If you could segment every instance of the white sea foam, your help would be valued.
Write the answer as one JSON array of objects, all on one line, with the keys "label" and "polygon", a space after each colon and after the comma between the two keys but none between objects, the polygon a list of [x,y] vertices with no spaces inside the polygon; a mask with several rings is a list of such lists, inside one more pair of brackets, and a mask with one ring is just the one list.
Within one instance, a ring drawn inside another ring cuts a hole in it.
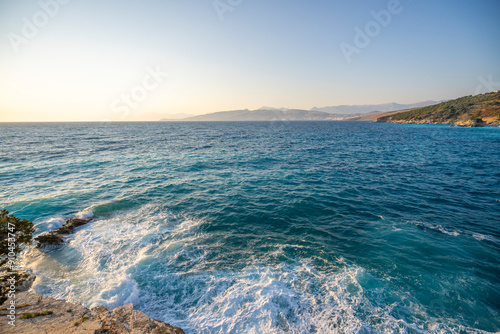
[{"label": "white sea foam", "polygon": [[453,236],[457,237],[463,235],[461,236],[472,237],[479,241],[487,241],[496,243],[500,244],[500,240],[491,235],[488,235],[480,233],[463,230],[455,229],[450,229],[444,228],[440,225],[436,224],[432,224],[424,222],[412,222],[414,225],[423,227],[432,230],[440,232],[444,234]]},{"label": "white sea foam", "polygon": [[36,233],[40,235],[42,235],[59,228],[63,225],[65,224],[65,222],[64,218],[60,217],[52,217],[52,218],[40,222],[35,224]]},{"label": "white sea foam", "polygon": [[94,217],[94,215],[91,209],[92,208],[88,208],[75,214],[75,217],[79,219],[89,219]]},{"label": "white sea foam", "polygon": [[[152,206],[146,206],[139,210],[124,214],[120,214],[110,219],[97,219],[85,229],[79,231],[74,234],[70,243],[56,254],[33,253],[29,265],[35,273],[42,278],[34,286],[35,290],[46,291],[53,297],[80,301],[89,306],[102,304],[112,309],[116,307],[130,302],[137,303],[139,295],[139,287],[130,273],[137,266],[147,262],[149,258],[154,257],[155,249],[167,238],[174,239],[180,243],[193,241],[192,229],[200,224],[196,221],[178,218],[164,210],[159,209]],[[80,217],[89,217],[92,213],[87,210],[74,216]],[[60,265],[65,262],[71,265],[65,266]],[[55,256],[60,257],[57,261],[53,260]]]},{"label": "white sea foam", "polygon": [[[174,215],[160,207],[148,205],[137,210],[120,214],[108,219],[97,219],[86,228],[76,232],[68,245],[58,251],[44,253],[33,249],[30,266],[38,277],[34,287],[36,291],[55,297],[81,302],[88,306],[103,304],[111,309],[132,302],[149,316],[181,327],[188,333],[357,333],[382,332],[386,333],[453,332],[459,325],[439,319],[435,321],[426,315],[426,311],[412,296],[393,291],[389,283],[358,266],[345,264],[341,261],[328,268],[316,268],[310,260],[296,259],[286,263],[253,262],[249,259],[240,259],[245,265],[240,269],[206,269],[207,259],[213,259],[213,252],[217,252],[217,243],[212,243],[207,247],[205,241],[211,236],[203,232],[203,222]],[[277,247],[269,253],[271,258],[279,258],[288,246]]]},{"label": "white sea foam", "polygon": [[[53,217],[49,219],[36,224],[36,228],[37,232],[41,232],[44,233],[56,230],[62,226],[66,223],[65,219],[62,217]],[[93,214],[92,209],[88,208],[86,209],[81,211],[75,214],[74,216],[79,219],[88,219],[93,218]]]},{"label": "white sea foam", "polygon": [[63,218],[59,218],[59,217],[57,218],[53,218],[49,219],[46,223],[46,229],[49,231],[55,230],[59,228],[63,225],[65,224],[65,220]]},{"label": "white sea foam", "polygon": [[[215,290],[216,294],[211,300],[194,309],[189,315],[189,323],[196,333],[305,333],[358,332],[363,329],[368,331],[377,329],[368,324],[355,310],[361,306],[365,308],[366,312],[385,320],[380,329],[399,322],[389,314],[390,308],[385,309],[374,306],[363,296],[363,289],[357,281],[357,275],[363,275],[363,271],[358,268],[345,269],[329,276],[317,272],[307,264],[303,263],[294,268],[252,266],[233,276],[213,278],[210,290]],[[221,280],[228,280],[227,284],[220,284]]]},{"label": "white sea foam", "polygon": [[480,233],[472,233],[472,236],[477,240],[482,241],[484,240],[500,244],[500,240],[499,240],[493,236],[489,235],[485,235]]},{"label": "white sea foam", "polygon": [[415,221],[417,222],[410,222],[417,226],[419,226],[445,234],[452,236],[460,236],[460,232],[457,230],[453,230],[447,229],[438,224],[433,224],[425,222]]}]

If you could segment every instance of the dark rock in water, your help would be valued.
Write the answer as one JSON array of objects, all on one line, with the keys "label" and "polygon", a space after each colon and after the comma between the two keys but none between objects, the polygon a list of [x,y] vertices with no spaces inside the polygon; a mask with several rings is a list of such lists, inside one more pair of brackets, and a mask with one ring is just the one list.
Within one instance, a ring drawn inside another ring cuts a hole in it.
[{"label": "dark rock in water", "polygon": [[51,246],[60,245],[63,243],[63,238],[59,235],[53,232],[49,232],[49,233],[41,235],[33,239],[38,242],[37,247],[38,248],[42,248],[47,246]]},{"label": "dark rock in water", "polygon": [[86,224],[91,220],[89,219],[84,219],[70,218],[72,219],[68,219],[64,225],[55,231],[53,232],[60,234],[68,234],[73,233],[75,228]]},{"label": "dark rock in water", "polygon": [[75,228],[86,224],[92,220],[90,219],[82,219],[72,218],[67,220],[65,224],[56,230],[39,236],[34,238],[38,243],[36,248],[42,248],[48,246],[60,245],[64,241],[61,235],[70,234],[74,232]]}]

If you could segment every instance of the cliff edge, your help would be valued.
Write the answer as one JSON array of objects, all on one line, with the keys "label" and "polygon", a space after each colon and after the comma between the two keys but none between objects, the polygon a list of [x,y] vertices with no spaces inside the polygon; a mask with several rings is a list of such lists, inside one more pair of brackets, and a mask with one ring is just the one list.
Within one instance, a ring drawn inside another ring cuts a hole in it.
[{"label": "cliff edge", "polygon": [[[133,309],[133,304],[128,304],[110,311],[102,305],[91,309],[86,308],[81,305],[51,298],[46,298],[32,291],[16,293],[15,299],[9,299],[0,306],[0,333],[11,334],[65,334],[70,333],[87,334],[122,334],[126,333],[143,334],[183,334],[182,329],[148,317],[142,312]],[[15,319],[13,322],[12,311],[11,300],[15,301]]]}]

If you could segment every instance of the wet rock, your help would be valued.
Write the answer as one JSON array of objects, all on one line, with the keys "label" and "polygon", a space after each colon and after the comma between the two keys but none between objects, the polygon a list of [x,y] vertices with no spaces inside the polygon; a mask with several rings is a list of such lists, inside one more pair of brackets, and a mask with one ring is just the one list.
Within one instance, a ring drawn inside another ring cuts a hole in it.
[{"label": "wet rock", "polygon": [[60,235],[56,234],[53,232],[48,232],[50,233],[43,234],[39,236],[34,238],[35,241],[37,241],[37,248],[41,248],[49,246],[55,246],[60,245],[63,243],[63,239]]},{"label": "wet rock", "polygon": [[86,224],[91,221],[89,220],[91,219],[82,219],[73,218],[66,220],[66,224],[65,224],[58,229],[54,231],[54,233],[61,234],[69,234],[73,233],[75,228]]},{"label": "wet rock", "polygon": [[33,239],[38,242],[37,244],[37,248],[42,248],[50,246],[54,246],[61,245],[64,241],[61,235],[65,235],[73,233],[77,227],[90,223],[91,219],[82,219],[72,218],[67,220],[65,224],[56,230],[41,235]]}]

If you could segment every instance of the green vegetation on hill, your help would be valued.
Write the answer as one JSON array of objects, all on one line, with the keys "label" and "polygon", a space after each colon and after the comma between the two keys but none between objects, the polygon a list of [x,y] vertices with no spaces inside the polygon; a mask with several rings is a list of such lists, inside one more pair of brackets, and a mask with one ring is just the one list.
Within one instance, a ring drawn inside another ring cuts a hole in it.
[{"label": "green vegetation on hill", "polygon": [[377,122],[417,123],[426,123],[431,124],[436,123],[451,124],[456,123],[458,124],[467,122],[471,120],[480,119],[484,120],[488,124],[500,124],[500,92],[499,91],[473,96],[467,96],[430,106],[410,110],[379,118]]}]

